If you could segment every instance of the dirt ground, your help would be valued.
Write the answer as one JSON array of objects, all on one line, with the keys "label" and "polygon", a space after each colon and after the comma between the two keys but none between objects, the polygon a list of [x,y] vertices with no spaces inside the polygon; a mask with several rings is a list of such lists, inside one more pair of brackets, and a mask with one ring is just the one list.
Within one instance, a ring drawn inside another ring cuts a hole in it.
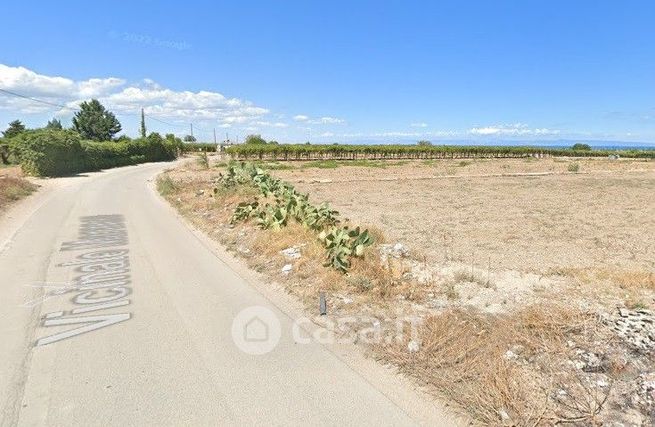
[{"label": "dirt ground", "polygon": [[[233,223],[231,217],[238,203],[258,196],[249,186],[233,189],[221,187],[221,173],[225,173],[225,160],[213,157],[208,168],[192,161],[163,175],[158,181],[159,190],[182,214],[271,281],[312,307],[319,292],[326,291],[331,318],[365,314],[381,320],[372,326],[386,333],[395,329],[392,322],[410,315],[423,321],[417,336],[365,346],[375,357],[394,366],[482,425],[651,425],[655,419],[655,243],[655,162],[599,159],[517,159],[392,162],[312,162],[266,163],[261,166],[308,194],[314,204],[329,200],[346,224],[369,226],[378,241],[345,275],[324,267],[324,248],[310,232],[294,222],[281,231],[262,230],[252,221]],[[284,252],[294,250],[299,257],[290,259]]]},{"label": "dirt ground", "polygon": [[[411,162],[389,167],[340,167],[332,169],[312,168],[274,171],[275,175],[296,185],[299,190],[310,193],[313,201],[329,201],[333,207],[357,223],[372,224],[384,229],[389,238],[404,244],[435,262],[454,261],[485,269],[546,273],[567,269],[617,269],[629,271],[655,271],[655,162],[626,160],[612,161],[605,159],[559,159],[515,159]],[[567,172],[571,164],[578,164],[578,173]]]}]

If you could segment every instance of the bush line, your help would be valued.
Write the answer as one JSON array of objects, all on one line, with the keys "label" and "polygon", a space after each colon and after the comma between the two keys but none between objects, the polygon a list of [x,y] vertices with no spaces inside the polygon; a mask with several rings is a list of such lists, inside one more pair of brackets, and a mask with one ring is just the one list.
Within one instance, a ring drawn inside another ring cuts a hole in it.
[{"label": "bush line", "polygon": [[440,145],[329,145],[289,144],[244,144],[227,147],[226,151],[233,159],[308,160],[317,160],[330,159],[345,160],[368,159],[373,160],[396,159],[440,159],[463,158],[510,158],[564,156],[577,157],[606,157],[610,155],[617,155],[633,158],[646,158],[655,159],[655,150],[596,150],[561,148],[554,148],[527,146],[462,146]]},{"label": "bush line", "polygon": [[116,141],[98,142],[82,140],[77,132],[70,130],[40,130],[28,130],[8,140],[8,151],[21,166],[24,173],[33,175],[54,177],[127,165],[149,162],[174,160],[181,149],[182,142],[177,138],[162,138],[159,134],[154,133],[145,138],[126,141]]}]

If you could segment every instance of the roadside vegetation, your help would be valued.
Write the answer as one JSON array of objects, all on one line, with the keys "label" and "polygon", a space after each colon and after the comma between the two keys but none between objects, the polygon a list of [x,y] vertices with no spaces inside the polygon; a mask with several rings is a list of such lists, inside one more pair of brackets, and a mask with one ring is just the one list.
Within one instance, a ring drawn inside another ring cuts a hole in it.
[{"label": "roadside vegetation", "polygon": [[[154,132],[135,140],[125,136],[115,137],[122,128],[116,117],[96,100],[80,103],[80,109],[75,115],[70,129],[65,129],[59,120],[53,119],[42,129],[28,129],[18,120],[12,121],[0,140],[0,157],[3,164],[8,165],[13,164],[20,165],[24,173],[37,176],[59,176],[147,162],[173,160],[182,151],[183,145],[182,140],[169,133],[164,137]],[[141,130],[145,134],[145,126]]]},{"label": "roadside vegetation", "polygon": [[22,177],[20,173],[13,168],[2,168],[0,171],[0,213],[6,210],[10,204],[27,196],[36,190],[37,186],[31,182]]},{"label": "roadside vegetation", "polygon": [[[522,276],[518,285],[515,273],[506,273],[457,263],[440,265],[428,262],[421,252],[392,241],[376,226],[359,227],[359,234],[368,233],[367,243],[358,250],[346,230],[357,230],[357,225],[325,204],[310,204],[310,197],[279,177],[272,176],[264,167],[278,163],[211,163],[208,169],[197,161],[164,173],[157,182],[161,193],[187,218],[246,262],[274,286],[282,287],[305,303],[309,313],[315,313],[320,292],[326,293],[328,316],[314,319],[319,323],[345,316],[377,318],[373,327],[383,339],[368,342],[358,334],[372,326],[337,332],[367,348],[379,360],[391,364],[481,425],[593,425],[617,423],[631,424],[647,418],[654,406],[655,378],[648,377],[655,369],[650,344],[634,347],[631,332],[621,332],[623,321],[648,314],[652,275],[622,275],[619,285],[609,284],[610,275],[590,275],[587,269]],[[417,317],[423,322],[414,335],[395,336],[396,322],[406,316]],[[281,169],[280,175],[299,177],[309,174],[319,177],[330,170]],[[634,296],[621,315],[612,311],[627,292]],[[517,301],[505,303],[508,282]],[[331,182],[303,188],[326,188],[343,184]],[[611,310],[604,311],[600,300],[610,300]],[[548,159],[548,167],[558,166],[566,172],[568,163],[559,166]],[[453,164],[444,168],[458,167],[459,161],[444,160]],[[627,168],[604,159],[609,166]],[[466,167],[479,167],[482,159]],[[322,223],[312,223],[313,218],[321,218]],[[423,165],[427,172],[435,166]]]},{"label": "roadside vegetation", "polygon": [[587,144],[577,144],[570,148],[555,148],[520,146],[458,146],[418,144],[414,145],[345,145],[339,144],[325,145],[303,144],[241,144],[228,147],[225,151],[235,159],[246,160],[254,159],[283,161],[287,160],[354,160],[427,159],[499,158],[543,157],[556,156],[581,157],[607,157],[611,155],[617,155],[633,158],[646,158],[655,159],[655,150],[624,150],[620,151],[592,150]]},{"label": "roadside vegetation", "polygon": [[351,257],[363,257],[365,248],[373,244],[373,239],[367,230],[362,230],[358,227],[353,228],[348,225],[340,226],[337,211],[331,209],[327,203],[316,205],[309,203],[309,195],[300,193],[291,185],[273,177],[262,169],[252,164],[242,163],[230,163],[225,175],[221,175],[218,181],[219,186],[213,189],[214,195],[242,185],[248,185],[259,190],[259,196],[240,202],[235,209],[230,221],[233,224],[237,222],[246,222],[253,218],[260,229],[279,231],[293,221],[305,228],[316,233],[326,249],[326,254],[324,266],[333,268],[341,272],[346,272],[351,266]]}]

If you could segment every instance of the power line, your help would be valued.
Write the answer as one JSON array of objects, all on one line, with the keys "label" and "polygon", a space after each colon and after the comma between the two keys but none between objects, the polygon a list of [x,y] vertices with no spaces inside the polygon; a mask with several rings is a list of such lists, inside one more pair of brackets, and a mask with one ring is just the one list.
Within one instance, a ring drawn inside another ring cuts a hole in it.
[{"label": "power line", "polygon": [[[47,101],[40,99],[21,94],[5,89],[0,88],[0,92],[5,94],[39,103],[50,106],[74,111],[82,111],[77,107],[72,107],[65,105]],[[149,114],[145,114],[144,116],[159,123],[178,128],[186,128],[186,124],[184,125],[173,123],[154,117]],[[196,129],[202,132],[208,133],[211,131],[198,127],[196,124]],[[115,115],[125,117],[133,117],[129,114],[114,113]],[[191,124],[192,128],[193,130],[193,124]]]},{"label": "power line", "polygon": [[163,124],[167,124],[165,125],[181,128],[185,128],[186,130],[186,125],[177,124],[168,122],[157,118],[152,116],[149,114],[145,114],[145,117],[150,118],[150,119]]},{"label": "power line", "polygon": [[0,88],[0,92],[17,97],[30,100],[36,102],[56,107],[61,108],[75,110],[79,110],[79,108],[73,107],[69,107],[65,105],[50,102],[20,94],[4,89]]}]

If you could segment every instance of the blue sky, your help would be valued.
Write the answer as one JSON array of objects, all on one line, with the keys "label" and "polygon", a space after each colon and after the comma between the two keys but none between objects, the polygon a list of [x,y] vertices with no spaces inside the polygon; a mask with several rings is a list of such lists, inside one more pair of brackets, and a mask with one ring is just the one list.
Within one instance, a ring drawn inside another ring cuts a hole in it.
[{"label": "blue sky", "polygon": [[[96,96],[119,115],[127,134],[136,135],[139,107],[145,107],[150,130],[184,134],[192,121],[196,135],[208,141],[215,127],[220,137],[256,133],[285,142],[410,141],[419,140],[524,141],[570,139],[655,142],[655,1],[439,1],[429,2],[353,1],[307,2],[264,2],[122,2],[102,3],[65,1],[44,3],[10,2],[3,4],[3,24],[0,28],[0,88],[71,107],[83,99]],[[18,117],[31,126],[40,126],[55,114],[68,124],[73,111],[0,95],[0,124]]]}]

